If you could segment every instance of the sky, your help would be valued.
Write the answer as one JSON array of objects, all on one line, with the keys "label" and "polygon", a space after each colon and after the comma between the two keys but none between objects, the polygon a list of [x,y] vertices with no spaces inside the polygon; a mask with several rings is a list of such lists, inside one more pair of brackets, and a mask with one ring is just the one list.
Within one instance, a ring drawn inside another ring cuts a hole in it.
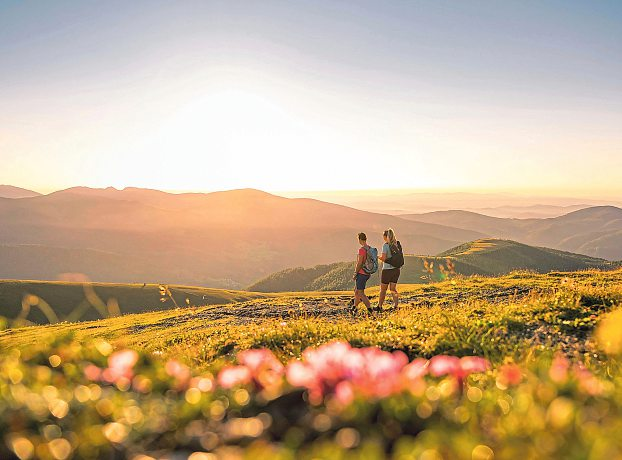
[{"label": "sky", "polygon": [[622,1],[389,1],[141,1],[0,1],[0,182],[45,191],[74,186],[132,186],[174,190],[209,191],[251,187],[269,191],[393,189],[479,191],[621,196],[622,187]]}]

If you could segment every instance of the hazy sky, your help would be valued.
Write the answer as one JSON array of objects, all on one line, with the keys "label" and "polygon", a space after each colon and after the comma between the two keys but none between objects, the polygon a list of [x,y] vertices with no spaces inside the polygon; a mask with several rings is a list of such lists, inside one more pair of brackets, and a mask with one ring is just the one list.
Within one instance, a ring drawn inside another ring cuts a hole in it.
[{"label": "hazy sky", "polygon": [[44,191],[74,185],[107,186],[140,186],[172,190],[210,190],[249,187],[271,190],[385,189],[400,188],[426,189],[553,191],[559,193],[614,195],[622,194],[622,3],[618,1],[347,1],[61,1],[0,1],[0,182]]}]

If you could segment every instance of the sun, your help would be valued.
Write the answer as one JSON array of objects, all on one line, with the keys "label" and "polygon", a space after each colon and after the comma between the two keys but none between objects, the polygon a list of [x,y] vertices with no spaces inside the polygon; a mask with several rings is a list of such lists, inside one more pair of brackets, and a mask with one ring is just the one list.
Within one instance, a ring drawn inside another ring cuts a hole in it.
[{"label": "sun", "polygon": [[277,102],[260,94],[234,89],[229,89],[207,94],[183,104],[172,116],[164,128],[163,134],[167,140],[186,152],[203,152],[207,149],[226,155],[239,156],[253,151],[260,155],[284,146],[292,138],[288,136],[295,121]]},{"label": "sun", "polygon": [[[335,158],[333,149],[339,148],[339,143],[331,140],[321,128],[312,123],[282,96],[239,88],[225,88],[206,92],[182,103],[166,117],[155,134],[148,140],[144,150],[170,162],[174,172],[180,162],[187,166],[184,174],[191,177],[199,172],[205,173],[211,189],[252,187],[264,189],[298,189],[300,176],[285,173],[288,166],[304,165],[299,159],[307,158],[306,167],[317,170],[313,175],[313,183],[321,188],[325,186],[323,182],[327,177],[322,171],[330,157]],[[196,177],[191,181],[196,183]]]}]

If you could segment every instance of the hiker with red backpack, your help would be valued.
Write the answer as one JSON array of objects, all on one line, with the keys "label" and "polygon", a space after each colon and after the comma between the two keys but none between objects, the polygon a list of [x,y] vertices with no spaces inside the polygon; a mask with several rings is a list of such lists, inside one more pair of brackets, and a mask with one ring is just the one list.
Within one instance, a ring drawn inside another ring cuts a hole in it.
[{"label": "hiker with red backpack", "polygon": [[367,235],[362,232],[358,234],[358,241],[361,246],[358,251],[356,268],[352,279],[355,281],[355,287],[354,310],[357,310],[358,306],[361,302],[365,305],[368,311],[372,311],[369,299],[365,294],[366,284],[372,274],[376,272],[378,268],[378,254],[377,249],[372,247],[367,244]]},{"label": "hiker with red backpack", "polygon": [[400,270],[404,263],[404,258],[401,244],[397,239],[393,229],[389,228],[383,232],[383,238],[385,242],[382,249],[382,254],[378,257],[383,263],[381,274],[381,280],[378,306],[373,310],[381,311],[383,306],[387,291],[389,288],[393,299],[393,308],[397,308],[399,300],[399,294],[397,290],[397,284],[400,274]]}]

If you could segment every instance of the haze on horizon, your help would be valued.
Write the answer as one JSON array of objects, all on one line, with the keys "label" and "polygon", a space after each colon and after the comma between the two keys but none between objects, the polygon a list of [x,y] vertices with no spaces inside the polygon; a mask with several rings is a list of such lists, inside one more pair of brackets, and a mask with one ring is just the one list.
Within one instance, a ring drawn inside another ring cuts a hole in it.
[{"label": "haze on horizon", "polygon": [[616,197],[622,193],[622,60],[622,4],[616,2],[549,1],[527,4],[515,0],[501,4],[453,1],[396,3],[323,1],[311,2],[163,2],[24,2],[0,0],[0,182],[43,191],[82,185],[205,191],[252,187],[268,191],[394,189],[513,192],[527,194]]}]

